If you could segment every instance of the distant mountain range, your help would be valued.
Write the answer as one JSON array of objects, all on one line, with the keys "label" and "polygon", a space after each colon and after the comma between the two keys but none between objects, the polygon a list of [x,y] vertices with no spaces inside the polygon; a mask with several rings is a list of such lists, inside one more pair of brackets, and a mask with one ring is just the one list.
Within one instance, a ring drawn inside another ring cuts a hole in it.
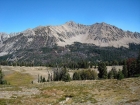
[{"label": "distant mountain range", "polygon": [[107,47],[112,46],[118,48],[122,46],[127,47],[125,48],[129,47],[129,44],[132,43],[136,44],[140,44],[140,33],[136,32],[125,31],[117,27],[103,22],[101,23],[96,23],[92,25],[85,25],[73,22],[74,21],[69,21],[71,22],[66,22],[65,24],[57,26],[40,26],[33,29],[28,29],[22,32],[10,34],[2,33],[0,33],[0,56],[6,55],[9,54],[13,54],[18,51],[20,50],[29,49],[39,49],[44,47],[48,47],[50,48],[56,45],[60,46],[71,45],[75,42],[86,43],[93,44],[97,46],[103,47]]}]

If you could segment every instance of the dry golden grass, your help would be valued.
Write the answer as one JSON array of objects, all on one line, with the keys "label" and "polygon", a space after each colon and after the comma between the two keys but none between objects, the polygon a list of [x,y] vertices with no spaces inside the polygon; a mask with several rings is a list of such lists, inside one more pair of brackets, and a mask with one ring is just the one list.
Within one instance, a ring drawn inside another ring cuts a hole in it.
[{"label": "dry golden grass", "polygon": [[[95,105],[102,104],[106,105],[111,104],[124,104],[122,105],[129,104],[135,104],[136,102],[136,105],[140,103],[140,86],[139,84],[140,78],[132,78],[128,79],[124,79],[120,81],[116,80],[93,80],[81,81],[61,82],[53,82],[42,84],[29,84],[28,86],[26,85],[28,88],[36,88],[40,90],[40,94],[31,95],[31,97],[21,96],[23,97],[18,97],[15,99],[5,99],[0,102],[1,103],[7,102],[7,101],[12,105],[14,105],[18,103],[19,105],[23,105],[27,104],[36,105],[37,103],[40,105],[45,105],[50,104],[54,105],[69,104],[75,104],[79,105],[84,104],[82,105],[91,104],[97,104]],[[0,104],[0,105],[4,105],[5,104]]]},{"label": "dry golden grass", "polygon": [[86,105],[87,104],[107,104],[105,105],[112,104],[124,104],[122,105],[128,104],[139,103],[140,101],[140,91],[138,91],[140,87],[140,86],[138,83],[140,80],[140,78],[132,78],[128,79],[124,79],[120,81],[116,80],[95,80],[89,81],[91,80],[84,81],[80,81],[62,82],[54,82],[36,85],[33,86],[38,86],[39,90],[40,88],[41,93],[29,99],[24,100],[24,103],[36,104],[36,102],[40,103],[45,105],[45,103],[54,105],[63,104],[78,104],[76,105],[82,104]]},{"label": "dry golden grass", "polygon": [[21,86],[25,85],[30,84],[33,79],[31,75],[30,77],[30,75],[26,73],[15,72],[9,75],[6,75],[5,78],[11,85],[16,86]]},{"label": "dry golden grass", "polygon": [[31,94],[31,96],[26,96],[26,95],[14,97],[15,96],[13,93],[13,99],[0,99],[0,105],[4,105],[8,104],[13,105],[37,105],[35,104],[42,105],[49,105],[47,104],[56,105],[64,105],[62,104],[68,105],[72,104],[73,105],[93,105],[91,104],[100,105],[108,105],[108,104],[112,105],[116,104],[119,105],[132,104],[136,105],[140,104],[140,78],[129,78],[121,80],[109,79],[111,80],[89,80],[81,81],[61,82],[63,81],[55,82],[51,82],[36,84],[30,84],[33,79],[33,77],[32,76],[26,73],[22,72],[15,72],[15,71],[11,73],[7,75],[6,75],[5,79],[9,82],[11,83],[11,85],[12,89],[8,88],[10,86],[0,88],[0,91],[10,91],[27,91],[22,89],[22,88],[26,88],[30,89],[35,88],[41,92],[37,94]]}]

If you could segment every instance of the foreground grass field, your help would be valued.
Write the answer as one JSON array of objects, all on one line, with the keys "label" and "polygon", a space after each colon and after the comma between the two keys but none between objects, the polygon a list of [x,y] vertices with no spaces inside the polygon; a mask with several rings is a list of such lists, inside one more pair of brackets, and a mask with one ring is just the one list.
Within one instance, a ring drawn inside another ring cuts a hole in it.
[{"label": "foreground grass field", "polygon": [[0,86],[0,105],[51,105],[93,105],[91,104],[100,105],[139,105],[140,103],[140,78],[131,78],[120,80],[114,80],[116,79],[108,80],[91,80],[81,81],[61,82],[63,81],[57,82],[49,82],[43,83],[37,84],[39,83],[30,84],[33,79],[32,75],[27,74],[27,73],[18,72],[13,71],[12,73],[6,75],[5,79],[6,78],[8,82],[12,85],[6,85]]}]

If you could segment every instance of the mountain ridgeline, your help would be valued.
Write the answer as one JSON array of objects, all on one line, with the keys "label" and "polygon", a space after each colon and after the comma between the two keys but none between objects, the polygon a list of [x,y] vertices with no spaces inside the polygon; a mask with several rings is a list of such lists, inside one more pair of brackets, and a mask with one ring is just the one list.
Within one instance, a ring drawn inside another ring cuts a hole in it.
[{"label": "mountain ridgeline", "polygon": [[12,34],[8,35],[5,35],[5,33],[0,33],[0,61],[4,61],[5,60],[13,62],[19,61],[20,62],[32,62],[36,64],[40,63],[45,64],[54,64],[57,62],[61,63],[65,62],[69,63],[76,62],[80,62],[83,60],[95,62],[100,61],[104,61],[121,60],[133,57],[137,57],[137,54],[140,48],[140,33],[136,32],[124,31],[121,29],[109,24],[104,23],[96,23],[92,25],[84,25],[76,23],[72,21],[71,21],[59,26],[40,26],[33,29],[28,29],[22,32]]}]

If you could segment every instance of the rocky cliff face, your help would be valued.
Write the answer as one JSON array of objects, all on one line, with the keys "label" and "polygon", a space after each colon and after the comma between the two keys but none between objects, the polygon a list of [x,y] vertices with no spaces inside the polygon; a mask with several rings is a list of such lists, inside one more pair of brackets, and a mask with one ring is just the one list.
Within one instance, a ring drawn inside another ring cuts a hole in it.
[{"label": "rocky cliff face", "polygon": [[90,43],[92,43],[98,46],[111,46],[118,47],[123,46],[128,47],[129,42],[130,43],[133,43],[140,44],[140,33],[127,31],[123,31],[123,30],[112,25],[111,25],[104,23],[96,23],[92,25],[86,25],[78,24],[74,22],[71,21],[59,26],[40,26],[33,29],[28,29],[22,32],[14,34],[15,35],[8,35],[4,33],[0,33],[0,55],[2,55],[15,52],[16,50],[23,49],[36,49],[42,47],[47,47],[45,46],[51,47],[56,44],[60,46],[64,46],[68,44],[73,44],[73,42]]}]

